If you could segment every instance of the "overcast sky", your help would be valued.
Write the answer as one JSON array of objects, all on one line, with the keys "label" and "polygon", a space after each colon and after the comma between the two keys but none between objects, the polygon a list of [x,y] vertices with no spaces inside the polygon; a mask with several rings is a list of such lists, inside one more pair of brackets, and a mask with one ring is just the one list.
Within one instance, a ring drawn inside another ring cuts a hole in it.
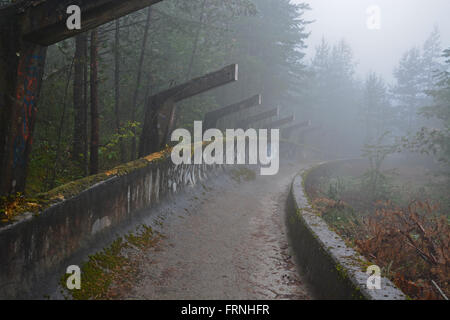
[{"label": "overcast sky", "polygon": [[[390,81],[392,80],[392,71],[405,51],[416,45],[421,46],[433,29],[434,25],[439,26],[443,48],[450,48],[450,0],[291,0],[295,2],[308,2],[313,9],[305,16],[311,20],[317,20],[308,27],[312,33],[308,43],[308,57],[310,59],[315,47],[320,43],[323,36],[332,42],[344,38],[351,44],[356,58],[359,63],[358,68],[358,74],[362,75],[371,70],[381,73]],[[381,10],[381,30],[370,30],[367,26],[368,15],[365,10],[373,5],[377,5]]]}]

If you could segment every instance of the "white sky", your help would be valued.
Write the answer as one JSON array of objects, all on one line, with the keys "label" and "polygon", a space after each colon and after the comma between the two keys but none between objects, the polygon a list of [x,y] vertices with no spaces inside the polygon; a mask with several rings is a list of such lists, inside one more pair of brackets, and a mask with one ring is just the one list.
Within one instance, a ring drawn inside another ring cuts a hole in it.
[{"label": "white sky", "polygon": [[[392,71],[405,51],[416,45],[421,46],[433,29],[434,25],[438,26],[440,30],[443,49],[450,47],[450,0],[291,0],[295,2],[308,2],[312,8],[305,17],[310,20],[316,20],[313,24],[309,25],[309,29],[312,33],[307,42],[308,46],[308,58],[311,58],[314,49],[320,42],[322,37],[334,42],[344,38],[349,42],[353,49],[358,64],[358,74],[362,76],[369,71],[375,71],[385,76],[388,81],[392,80]],[[381,10],[381,30],[369,30],[367,26],[368,15],[365,10],[372,5],[378,5]]]}]

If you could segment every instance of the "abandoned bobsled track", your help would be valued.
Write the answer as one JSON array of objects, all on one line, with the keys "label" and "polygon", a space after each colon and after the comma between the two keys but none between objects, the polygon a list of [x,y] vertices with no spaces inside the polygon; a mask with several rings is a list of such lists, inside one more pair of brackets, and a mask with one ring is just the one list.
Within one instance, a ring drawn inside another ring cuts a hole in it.
[{"label": "abandoned bobsled track", "polygon": [[404,295],[387,279],[381,279],[385,290],[376,293],[366,289],[366,272],[347,260],[354,256],[359,262],[363,259],[353,251],[316,215],[308,213],[308,207],[299,172],[311,167],[313,163],[300,162],[294,145],[283,144],[281,151],[295,161],[283,161],[278,174],[274,176],[259,176],[259,167],[186,165],[176,166],[164,155],[148,157],[98,177],[106,179],[67,199],[50,207],[37,216],[26,215],[18,221],[0,228],[0,239],[4,245],[0,253],[0,298],[61,299],[61,280],[69,265],[84,265],[90,255],[110,246],[113,241],[136,230],[136,226],[149,225],[160,237],[152,246],[139,249],[134,261],[136,274],[125,280],[129,286],[113,297],[123,299],[277,299],[293,300],[317,298],[328,299],[404,299]]},{"label": "abandoned bobsled track", "polygon": [[[139,163],[141,167],[98,183],[72,198],[51,207],[37,216],[25,216],[21,220],[0,229],[0,239],[5,245],[2,251],[0,298],[68,298],[62,295],[61,279],[68,265],[84,265],[90,255],[107,247],[118,238],[136,230],[137,226],[145,225],[151,227],[160,236],[153,246],[140,249],[135,257],[136,275],[124,280],[130,285],[113,298],[125,299],[275,299],[294,300],[318,298],[325,299],[404,299],[404,295],[386,279],[381,279],[386,289],[379,292],[370,292],[365,287],[366,276],[354,265],[346,262],[350,255],[357,256],[341,239],[326,226],[319,216],[307,216],[305,197],[299,173],[314,164],[300,161],[284,162],[276,176],[260,176],[258,168],[232,166],[209,168],[202,166],[173,166],[168,159],[152,160],[148,163]],[[294,148],[285,145],[284,152],[288,155]]]},{"label": "abandoned bobsled track", "polygon": [[[254,180],[237,182],[228,177],[223,177],[219,183],[209,183],[203,196],[193,195],[188,209],[167,216],[161,231],[165,238],[156,246],[146,253],[141,265],[141,278],[126,298],[131,299],[307,299],[311,297],[303,281],[299,276],[289,249],[284,221],[287,196],[292,177],[299,167],[284,167],[276,177],[258,176]],[[182,201],[177,209],[183,209],[187,202]]]}]

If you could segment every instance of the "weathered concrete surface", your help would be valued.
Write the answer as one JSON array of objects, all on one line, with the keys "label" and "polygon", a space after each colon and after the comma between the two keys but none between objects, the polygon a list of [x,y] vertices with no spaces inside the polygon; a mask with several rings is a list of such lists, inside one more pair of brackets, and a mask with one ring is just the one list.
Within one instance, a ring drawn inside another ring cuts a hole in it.
[{"label": "weathered concrete surface", "polygon": [[125,223],[130,223],[135,215],[141,210],[158,206],[161,201],[168,197],[176,194],[185,187],[194,185],[200,181],[207,179],[209,174],[219,167],[200,165],[185,165],[175,166],[168,156],[153,161],[149,160],[146,165],[122,174],[111,174],[110,178],[93,186],[86,190],[45,210],[38,215],[24,215],[12,224],[0,224],[0,299],[29,298],[35,296],[47,276],[57,273],[71,257],[80,251],[91,247],[111,229]]},{"label": "weathered concrete surface", "polygon": [[[287,223],[296,258],[301,264],[303,272],[313,287],[318,298],[325,299],[358,299],[381,300],[403,300],[407,298],[389,279],[381,277],[381,290],[368,290],[367,285],[368,275],[363,270],[370,264],[367,260],[354,250],[346,245],[343,239],[330,229],[324,220],[316,214],[309,204],[304,189],[302,175],[297,175],[294,180],[289,194]],[[317,175],[321,169],[323,173],[327,169],[319,166],[309,171],[308,175]]]},{"label": "weathered concrete surface", "polygon": [[[50,207],[37,215],[30,214],[21,216],[14,223],[0,224],[0,299],[27,298],[42,298],[41,291],[47,291],[52,285],[47,284],[55,280],[56,275],[60,275],[64,267],[79,262],[78,256],[98,246],[100,242],[110,237],[115,228],[125,225],[132,225],[139,211],[158,208],[164,203],[174,201],[179,197],[180,191],[203,182],[210,177],[216,179],[215,173],[221,170],[221,166],[193,165],[174,166],[168,154],[162,153],[152,155],[122,166],[100,175],[99,180],[76,182],[83,187],[75,188],[75,193],[59,194],[63,190],[57,189],[54,193],[61,202]],[[284,154],[296,155],[292,146],[283,144],[280,151]],[[92,186],[93,181],[100,181]],[[228,209],[224,205],[223,212]]]},{"label": "weathered concrete surface", "polygon": [[147,252],[141,264],[141,276],[133,291],[123,298],[132,299],[310,299],[311,295],[295,266],[287,240],[285,222],[285,206],[290,183],[299,167],[286,165],[275,177],[257,176],[255,180],[238,183],[226,176],[208,181],[203,195],[194,194],[191,199],[174,205],[171,214],[167,215],[160,231],[166,238],[156,247]]}]

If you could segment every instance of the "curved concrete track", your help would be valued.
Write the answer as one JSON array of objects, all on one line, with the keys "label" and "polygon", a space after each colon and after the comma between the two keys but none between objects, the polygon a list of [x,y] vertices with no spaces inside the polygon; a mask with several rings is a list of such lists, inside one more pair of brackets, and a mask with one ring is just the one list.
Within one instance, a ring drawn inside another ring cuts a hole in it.
[{"label": "curved concrete track", "polygon": [[310,299],[312,295],[299,275],[287,241],[285,222],[285,205],[289,186],[294,176],[301,168],[297,166],[285,166],[277,176],[257,176],[255,180],[236,182],[226,176],[221,181],[205,185],[203,194],[189,195],[189,201],[176,204],[165,218],[161,231],[165,238],[155,247],[146,252],[140,264],[140,279],[131,292],[124,298],[131,299]]}]

